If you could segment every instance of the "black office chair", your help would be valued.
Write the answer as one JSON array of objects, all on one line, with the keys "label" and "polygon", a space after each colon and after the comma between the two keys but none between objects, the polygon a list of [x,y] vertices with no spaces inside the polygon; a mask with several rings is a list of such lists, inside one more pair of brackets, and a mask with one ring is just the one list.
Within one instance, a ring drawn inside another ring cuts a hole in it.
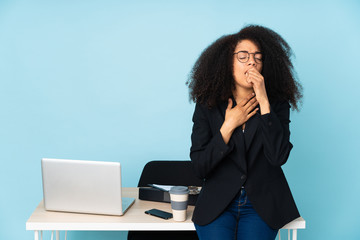
[{"label": "black office chair", "polygon": [[[202,186],[203,180],[196,177],[193,171],[192,166],[190,161],[149,161],[145,166],[142,172],[138,185],[138,187],[146,187],[150,184],[175,185],[190,186]],[[181,240],[185,239],[194,240],[198,240],[198,235],[197,237],[196,231],[129,231],[127,240],[150,240],[154,239],[159,240]]]}]

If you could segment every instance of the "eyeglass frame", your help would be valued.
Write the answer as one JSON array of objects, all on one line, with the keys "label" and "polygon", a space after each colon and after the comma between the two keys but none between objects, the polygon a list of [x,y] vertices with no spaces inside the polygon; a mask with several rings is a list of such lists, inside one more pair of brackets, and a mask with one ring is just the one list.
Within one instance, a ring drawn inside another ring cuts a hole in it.
[{"label": "eyeglass frame", "polygon": [[[236,55],[237,60],[241,63],[247,63],[249,61],[251,53],[252,55],[253,53],[254,60],[257,64],[258,63],[258,64],[263,62],[262,58],[260,59],[255,58],[255,55],[258,54],[262,54],[262,52],[258,52],[250,53],[247,51],[241,51],[243,50],[239,51],[235,53],[233,53],[233,55],[237,54]],[[238,53],[241,53],[239,52],[247,53],[247,60],[244,62],[240,61],[239,56],[238,58]],[[261,62],[258,62],[259,60]]]}]

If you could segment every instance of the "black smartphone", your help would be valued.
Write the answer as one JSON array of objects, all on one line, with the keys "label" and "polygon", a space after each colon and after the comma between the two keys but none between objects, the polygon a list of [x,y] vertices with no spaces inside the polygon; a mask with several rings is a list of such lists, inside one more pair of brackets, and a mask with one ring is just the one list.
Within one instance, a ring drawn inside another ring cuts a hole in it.
[{"label": "black smartphone", "polygon": [[145,213],[150,215],[158,217],[164,219],[169,219],[173,217],[172,213],[167,212],[157,209],[153,209],[145,211]]}]

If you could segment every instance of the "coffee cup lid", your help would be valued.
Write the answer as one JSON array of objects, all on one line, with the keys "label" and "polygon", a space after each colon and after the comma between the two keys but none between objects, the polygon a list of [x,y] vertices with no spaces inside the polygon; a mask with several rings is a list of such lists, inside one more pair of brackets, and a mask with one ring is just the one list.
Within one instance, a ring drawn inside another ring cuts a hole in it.
[{"label": "coffee cup lid", "polygon": [[188,194],[189,192],[188,187],[182,186],[175,186],[171,188],[169,192],[171,193],[169,194]]}]

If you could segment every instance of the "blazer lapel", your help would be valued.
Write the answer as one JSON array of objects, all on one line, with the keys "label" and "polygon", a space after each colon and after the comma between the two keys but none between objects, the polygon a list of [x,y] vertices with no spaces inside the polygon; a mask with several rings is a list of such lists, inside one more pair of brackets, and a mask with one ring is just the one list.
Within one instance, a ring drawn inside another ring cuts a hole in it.
[{"label": "blazer lapel", "polygon": [[227,102],[223,102],[219,104],[218,107],[221,118],[222,116],[222,120],[223,122],[225,118],[225,114],[228,102],[227,104]]},{"label": "blazer lapel", "polygon": [[253,139],[257,130],[259,123],[260,119],[260,115],[261,114],[257,113],[255,115],[246,122],[245,132],[244,133],[245,137],[245,141],[246,151],[248,151],[251,145]]},{"label": "blazer lapel", "polygon": [[231,157],[236,164],[243,173],[247,173],[247,168],[246,151],[244,135],[243,134],[241,128],[238,127],[233,133],[233,134],[230,140],[230,143],[235,145],[234,150],[232,151],[235,153],[228,156]]}]

